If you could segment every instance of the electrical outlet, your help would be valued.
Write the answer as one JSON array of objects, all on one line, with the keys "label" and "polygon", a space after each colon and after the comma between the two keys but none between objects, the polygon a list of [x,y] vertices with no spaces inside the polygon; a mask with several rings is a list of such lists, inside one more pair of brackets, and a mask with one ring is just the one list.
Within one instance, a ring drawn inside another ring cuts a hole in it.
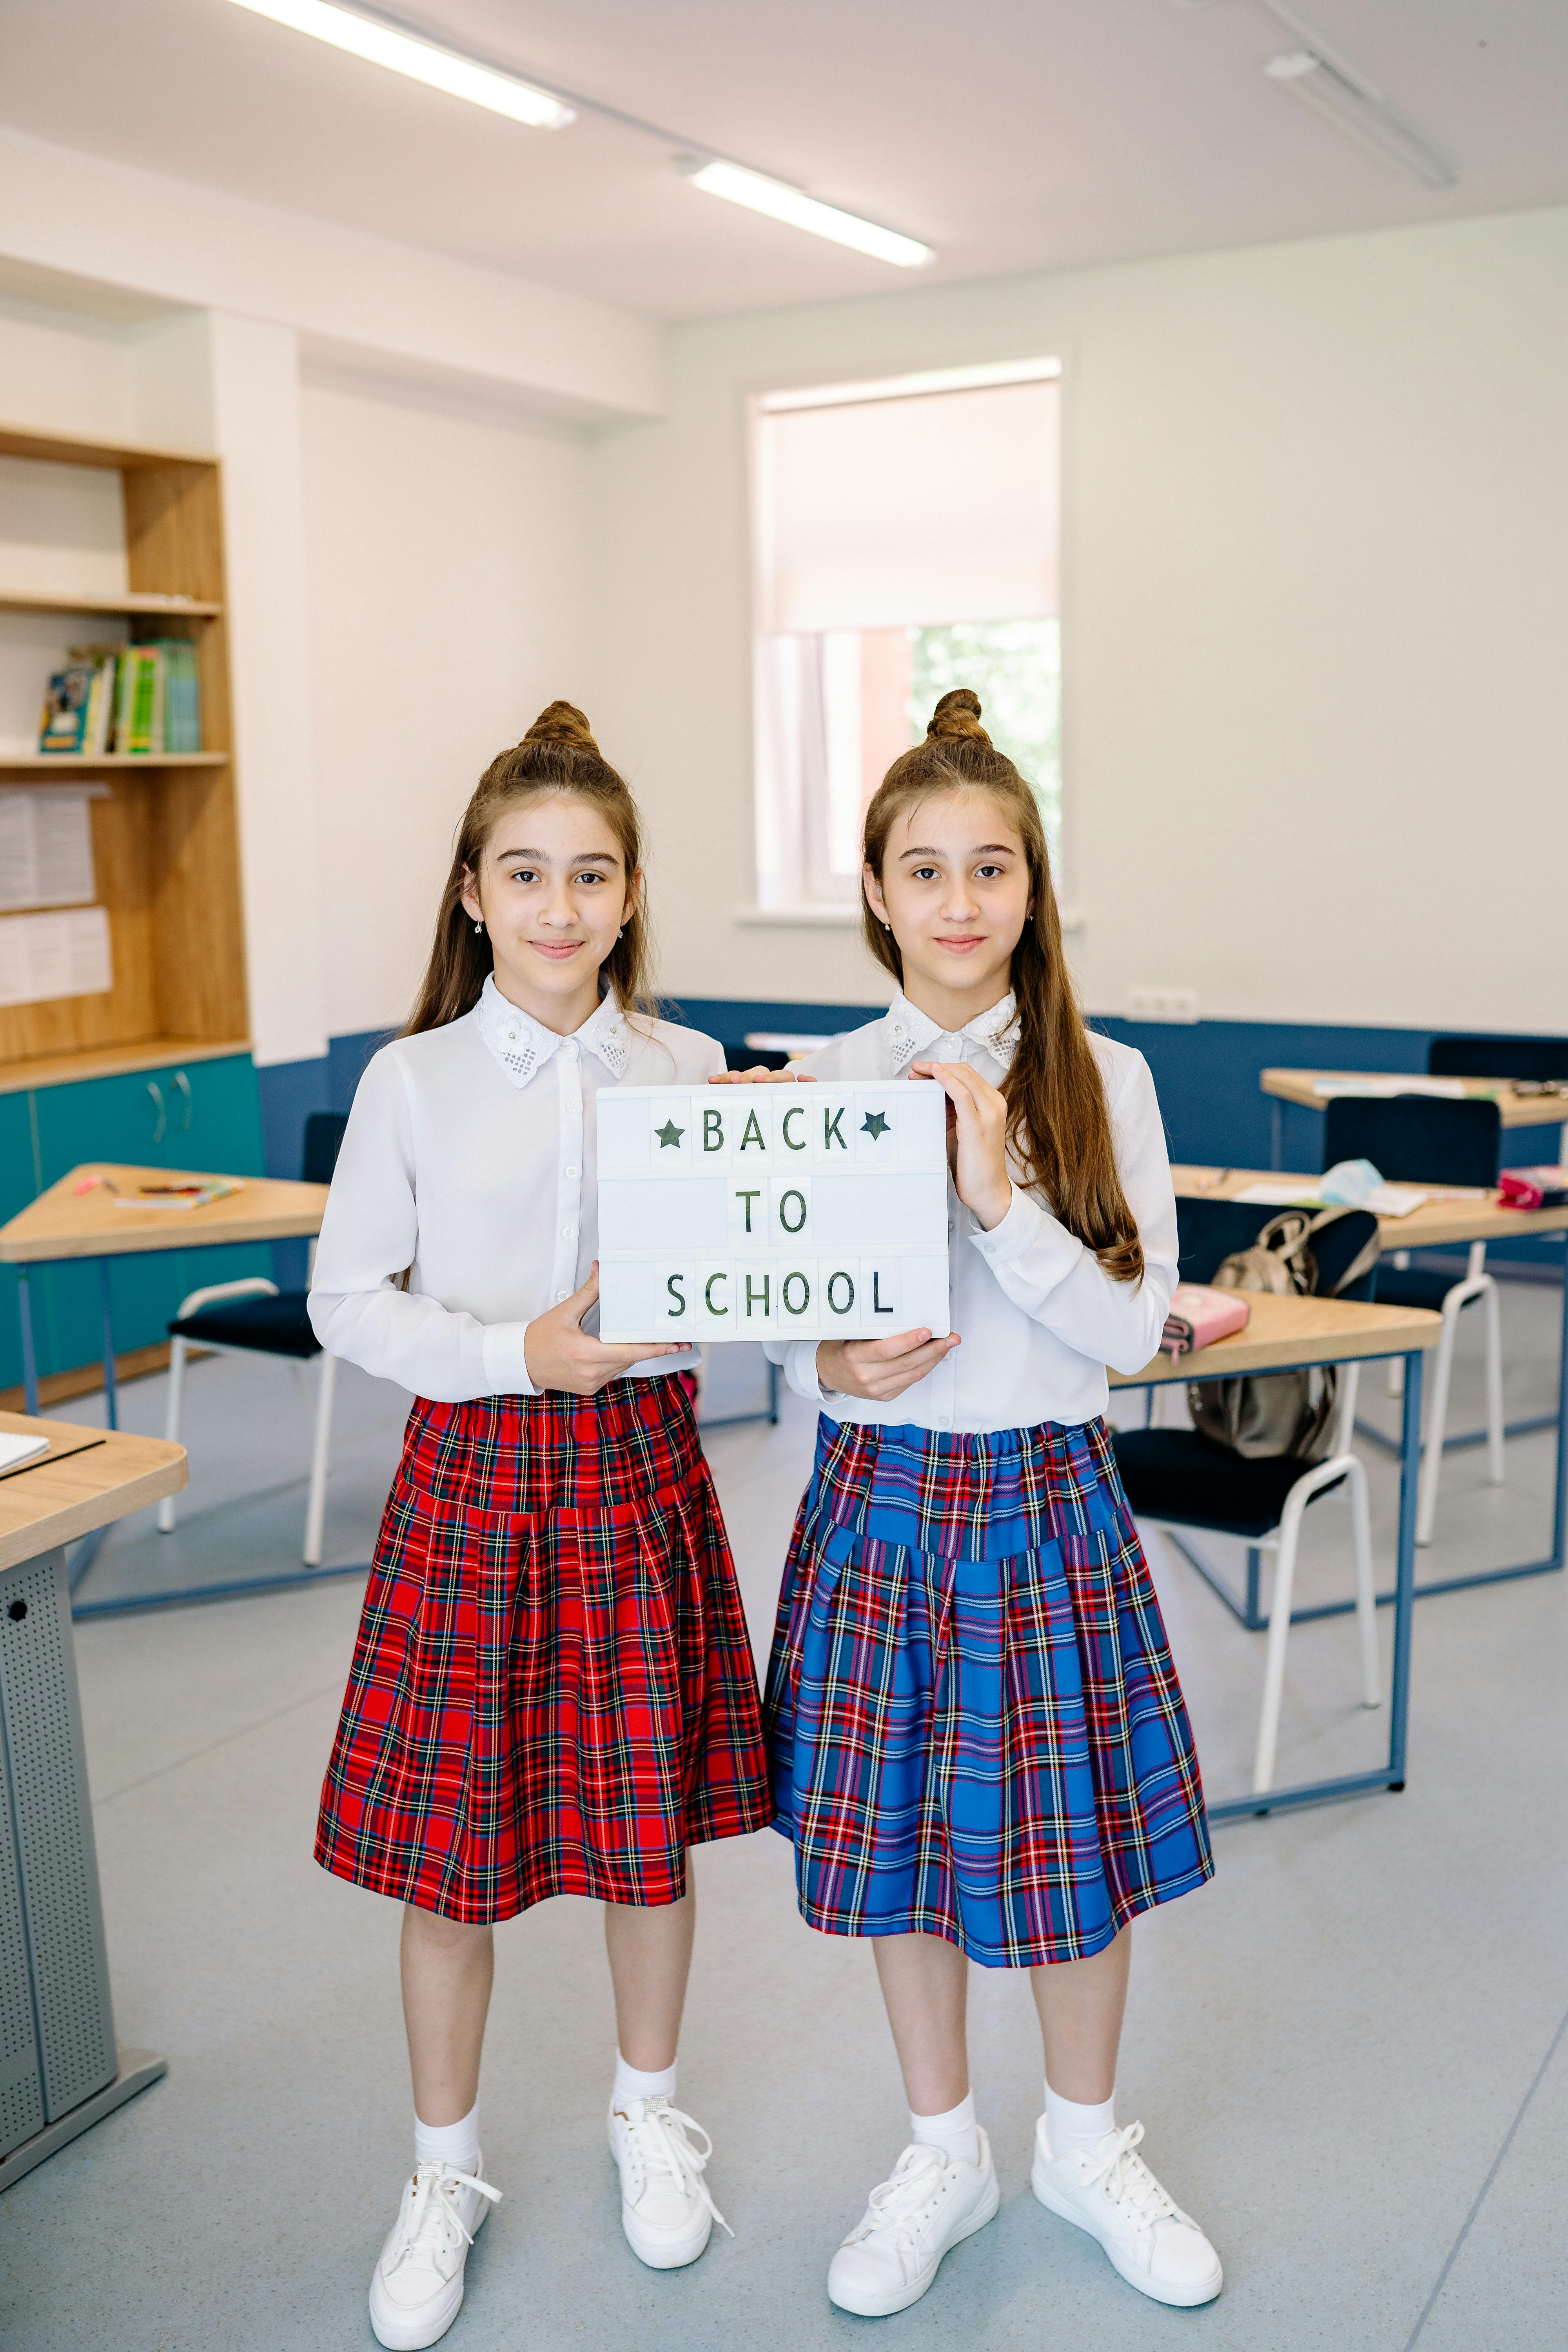
[{"label": "electrical outlet", "polygon": [[1129,1017],[1133,1020],[1179,1024],[1194,1024],[1199,1020],[1198,993],[1195,988],[1172,985],[1142,985],[1130,988],[1128,995]]}]

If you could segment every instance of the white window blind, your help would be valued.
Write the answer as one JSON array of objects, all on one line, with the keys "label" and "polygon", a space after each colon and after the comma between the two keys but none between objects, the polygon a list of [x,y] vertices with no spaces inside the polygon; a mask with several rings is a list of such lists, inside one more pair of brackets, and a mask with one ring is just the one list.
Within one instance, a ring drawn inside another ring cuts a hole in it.
[{"label": "white window blind", "polygon": [[1056,617],[1058,610],[1058,383],[1047,380],[792,408],[758,417],[759,621],[763,634],[813,635],[966,621]]}]

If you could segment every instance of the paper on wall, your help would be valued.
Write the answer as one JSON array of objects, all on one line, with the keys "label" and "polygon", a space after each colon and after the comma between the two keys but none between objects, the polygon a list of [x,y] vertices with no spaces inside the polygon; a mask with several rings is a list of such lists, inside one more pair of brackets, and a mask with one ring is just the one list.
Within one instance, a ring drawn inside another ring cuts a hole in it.
[{"label": "paper on wall", "polygon": [[0,791],[0,910],[89,904],[96,898],[89,801],[102,794],[51,790],[46,792]]},{"label": "paper on wall", "polygon": [[77,910],[10,917],[0,921],[0,1006],[11,1006],[109,992],[113,984],[108,910],[100,906]]}]

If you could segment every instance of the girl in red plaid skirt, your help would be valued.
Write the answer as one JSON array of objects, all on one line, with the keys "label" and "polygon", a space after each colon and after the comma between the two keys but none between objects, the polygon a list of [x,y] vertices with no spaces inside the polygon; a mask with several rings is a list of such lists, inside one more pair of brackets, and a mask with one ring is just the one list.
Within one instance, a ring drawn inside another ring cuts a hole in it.
[{"label": "girl in red plaid skirt", "polygon": [[1142,2125],[1116,2127],[1113,2090],[1133,1916],[1202,1885],[1213,1871],[1195,1753],[1161,1615],[1105,1430],[1108,1364],[1134,1372],[1156,1353],[1176,1273],[1175,1208],[1158,1107],[1142,1057],[1085,1029],[1068,975],[1036,795],[981,728],[979,700],[963,688],[939,701],[925,743],[896,761],[868,808],[863,846],[865,936],[899,988],[887,1017],[813,1055],[802,1073],[843,1080],[935,1077],[949,1096],[951,1337],[918,1330],[885,1339],[778,1347],[793,1386],[823,1403],[816,1471],[800,1509],[782,1595],[765,1708],[780,1826],[794,1840],[801,1910],[824,1932],[870,1937],[909,2095],[911,2141],[831,2263],[828,2294],[844,2309],[873,2316],[902,2309],[927,2291],[946,2250],[998,2210],[997,2179],[970,2092],[963,2024],[967,1961],[1030,1970],[1047,2073],[1032,2179],[1041,2202],[1097,2238],[1121,2275],[1155,2300],[1194,2305],[1220,2292],[1218,2257],[1137,2154]]},{"label": "girl in red plaid skirt", "polygon": [[675,2268],[699,2257],[719,2216],[704,2179],[708,2136],[674,2105],[676,2049],[695,1923],[685,1855],[690,1843],[751,1832],[773,1816],[750,1646],[724,1531],[694,1425],[689,1349],[604,1344],[583,1328],[596,1298],[595,1097],[620,1083],[698,1083],[723,1066],[715,1043],[644,1013],[647,951],[636,807],[578,711],[557,702],[484,773],[462,822],[423,992],[406,1032],[373,1059],[355,1096],[320,1238],[310,1308],[323,1347],[415,1391],[400,1468],[387,1501],[320,1814],[316,1855],[327,1869],[403,1902],[402,1979],[416,2107],[416,2164],[370,2284],[371,2323],[384,2347],[431,2345],[458,2315],[468,2243],[500,2192],[482,2176],[476,2093],[492,1970],[492,1924],[558,1893],[602,1899],[620,2044],[608,2117],[627,2239],[647,2263]]}]

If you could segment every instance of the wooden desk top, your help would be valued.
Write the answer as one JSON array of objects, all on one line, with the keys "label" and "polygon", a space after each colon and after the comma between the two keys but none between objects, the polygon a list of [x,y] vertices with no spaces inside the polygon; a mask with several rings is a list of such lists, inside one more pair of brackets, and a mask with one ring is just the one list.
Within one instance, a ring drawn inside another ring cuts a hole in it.
[{"label": "wooden desk top", "polygon": [[137,1208],[100,1184],[79,1193],[76,1188],[90,1176],[106,1175],[127,1192],[139,1184],[191,1181],[194,1171],[92,1162],[75,1168],[0,1228],[0,1263],[23,1264],[200,1247],[210,1244],[252,1242],[315,1235],[320,1230],[329,1188],[323,1185],[258,1178],[244,1178],[240,1192],[189,1210]]},{"label": "wooden desk top", "polygon": [[[1494,1192],[1471,1200],[1430,1201],[1404,1217],[1379,1217],[1380,1244],[1384,1251],[1526,1238],[1568,1229],[1568,1206],[1527,1212],[1500,1205]],[[1252,1184],[1300,1182],[1304,1191],[1315,1190],[1319,1178],[1276,1171],[1234,1170],[1173,1164],[1172,1171],[1178,1197],[1227,1200]],[[1259,1204],[1259,1223],[1277,1212]]]},{"label": "wooden desk top", "polygon": [[[1468,1098],[1496,1099],[1503,1128],[1559,1126],[1568,1122],[1568,1095],[1519,1096],[1510,1081],[1496,1078],[1458,1077],[1451,1082],[1463,1087]],[[1402,1078],[1417,1091],[1423,1090],[1419,1075],[1285,1068],[1266,1068],[1259,1073],[1259,1087],[1266,1094],[1314,1109],[1324,1109],[1329,1097],[1315,1091],[1318,1080],[1385,1080],[1396,1086]]]},{"label": "wooden desk top", "polygon": [[16,1468],[0,1478],[0,1570],[89,1533],[187,1486],[186,1455],[181,1444],[132,1434],[0,1412],[0,1430],[9,1434],[47,1434],[52,1441],[95,1441],[80,1452]]},{"label": "wooden desk top", "polygon": [[1325,1363],[1436,1347],[1440,1335],[1441,1317],[1426,1310],[1317,1298],[1248,1293],[1250,1318],[1245,1332],[1174,1359],[1163,1352],[1136,1375],[1109,1374],[1111,1389],[1230,1377],[1309,1362]]}]

